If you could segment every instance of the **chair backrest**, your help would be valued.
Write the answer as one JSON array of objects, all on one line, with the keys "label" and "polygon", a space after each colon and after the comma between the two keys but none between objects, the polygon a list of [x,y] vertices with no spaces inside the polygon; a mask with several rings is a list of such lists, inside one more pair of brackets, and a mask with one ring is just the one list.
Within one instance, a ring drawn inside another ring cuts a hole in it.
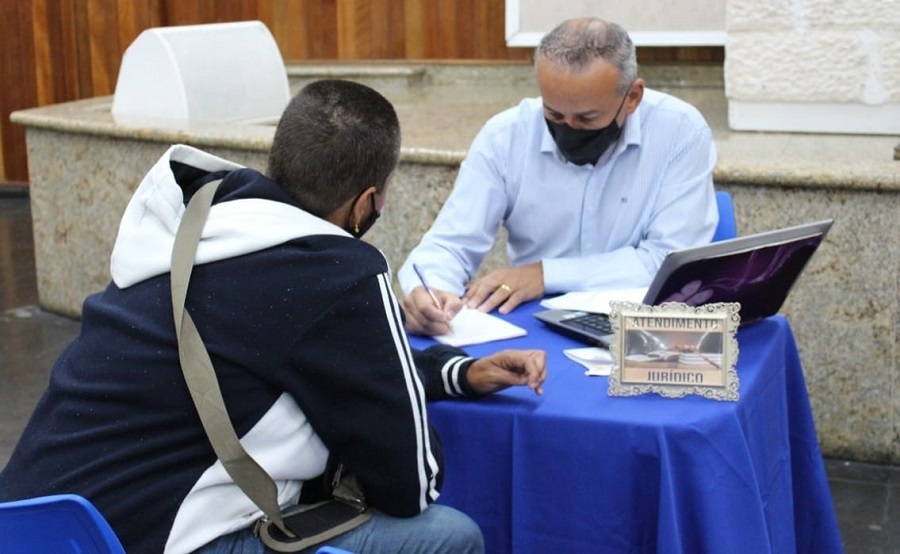
[{"label": "chair backrest", "polygon": [[719,221],[712,239],[713,242],[729,239],[737,237],[737,226],[732,197],[727,191],[717,191],[716,195],[719,217]]},{"label": "chair backrest", "polygon": [[99,554],[124,554],[124,549],[114,532],[100,512],[85,498],[72,494],[61,494],[8,502],[0,503],[0,551],[21,554],[68,553]]}]

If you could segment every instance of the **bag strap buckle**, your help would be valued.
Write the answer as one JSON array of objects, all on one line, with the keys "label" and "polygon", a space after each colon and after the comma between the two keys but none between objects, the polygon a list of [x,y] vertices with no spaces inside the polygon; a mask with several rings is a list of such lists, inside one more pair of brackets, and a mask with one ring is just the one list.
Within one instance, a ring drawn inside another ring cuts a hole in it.
[{"label": "bag strap buckle", "polygon": [[360,513],[367,511],[367,505],[363,491],[355,475],[344,473],[344,465],[340,464],[335,472],[332,482],[333,489],[332,494],[334,499],[348,506],[355,508]]}]

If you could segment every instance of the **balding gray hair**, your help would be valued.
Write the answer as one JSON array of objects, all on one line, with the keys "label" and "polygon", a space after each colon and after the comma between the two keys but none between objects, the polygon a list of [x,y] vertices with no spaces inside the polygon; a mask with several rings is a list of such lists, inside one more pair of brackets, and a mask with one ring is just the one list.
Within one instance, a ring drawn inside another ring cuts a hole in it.
[{"label": "balding gray hair", "polygon": [[535,62],[543,58],[558,66],[568,68],[576,72],[583,70],[597,59],[602,59],[612,64],[618,69],[619,77],[618,92],[624,95],[637,76],[637,64],[635,47],[626,30],[617,24],[597,18],[578,18],[565,21],[544,36],[535,52]]}]

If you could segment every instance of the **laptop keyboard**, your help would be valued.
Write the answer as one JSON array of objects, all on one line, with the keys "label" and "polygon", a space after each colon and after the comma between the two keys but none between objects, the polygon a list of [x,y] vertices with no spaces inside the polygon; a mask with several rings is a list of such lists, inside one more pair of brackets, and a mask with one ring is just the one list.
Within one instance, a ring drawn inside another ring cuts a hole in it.
[{"label": "laptop keyboard", "polygon": [[604,334],[611,334],[613,331],[611,322],[606,314],[590,313],[585,314],[565,320],[567,324],[572,324]]}]

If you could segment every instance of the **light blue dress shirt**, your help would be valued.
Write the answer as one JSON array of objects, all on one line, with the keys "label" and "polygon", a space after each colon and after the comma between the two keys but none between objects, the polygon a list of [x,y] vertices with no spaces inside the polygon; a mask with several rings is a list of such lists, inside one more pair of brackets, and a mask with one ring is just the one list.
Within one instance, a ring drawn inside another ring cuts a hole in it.
[{"label": "light blue dress shirt", "polygon": [[411,264],[416,263],[428,277],[430,286],[461,295],[491,248],[501,223],[508,231],[507,252],[511,267],[542,261],[545,293],[607,288],[648,286],[667,252],[710,242],[718,220],[712,177],[717,154],[711,131],[698,109],[672,96],[646,88],[638,109],[626,119],[621,136],[594,165],[576,166],[563,159],[547,128],[540,98],[530,98],[490,119],[479,132],[459,170],[454,188],[433,224],[401,268],[397,276],[405,295],[419,283]]}]

